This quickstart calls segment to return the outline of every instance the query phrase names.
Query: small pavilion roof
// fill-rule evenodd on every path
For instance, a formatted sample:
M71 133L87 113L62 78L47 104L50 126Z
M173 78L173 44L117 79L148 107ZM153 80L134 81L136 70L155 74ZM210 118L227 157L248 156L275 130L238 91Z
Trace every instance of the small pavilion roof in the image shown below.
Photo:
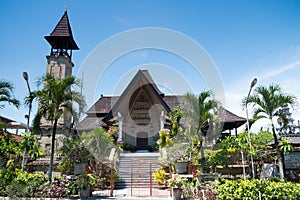
M6 128L11 129L26 129L27 125L20 122L18 122L14 120L1 116L0 117L0 122L2 122L6 124Z
M222 107L219 114L219 119L220 121L223 125L223 130L231 130L235 128L237 128L246 123L247 120L245 118L238 116L235 114Z
M73 37L71 28L69 20L67 13L67 11L65 11L64 14L54 29L50 35L51 36L45 36L45 38L54 49L70 49L77 50L79 49Z

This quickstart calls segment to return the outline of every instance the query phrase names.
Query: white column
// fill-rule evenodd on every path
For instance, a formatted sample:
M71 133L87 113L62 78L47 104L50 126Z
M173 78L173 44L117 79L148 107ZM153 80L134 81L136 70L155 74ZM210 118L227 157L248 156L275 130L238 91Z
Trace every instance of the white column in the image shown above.
M164 129L165 119L164 111L162 111L160 117L160 130Z
M120 112L118 112L118 126L119 128L118 141L122 141L122 122L123 118Z

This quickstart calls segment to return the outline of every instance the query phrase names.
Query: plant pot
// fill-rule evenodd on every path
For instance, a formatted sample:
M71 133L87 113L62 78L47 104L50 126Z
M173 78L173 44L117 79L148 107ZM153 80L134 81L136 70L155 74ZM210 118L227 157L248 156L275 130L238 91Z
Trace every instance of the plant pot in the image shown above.
M85 172L85 165L87 164L83 163L75 163L74 167L74 171L75 175L84 174Z
M216 181L220 178L219 177L217 173L208 173L204 174L199 174L198 173L197 178L199 182L200 183L201 183L209 181Z
M175 165L175 169L178 174L186 174L187 172L188 161L178 161L173 165Z
M79 198L82 199L86 199L90 197L90 187L87 188L83 190L79 190Z
M173 200L181 200L182 191L176 188L173 188L173 192L172 195L173 193L172 197L173 195Z

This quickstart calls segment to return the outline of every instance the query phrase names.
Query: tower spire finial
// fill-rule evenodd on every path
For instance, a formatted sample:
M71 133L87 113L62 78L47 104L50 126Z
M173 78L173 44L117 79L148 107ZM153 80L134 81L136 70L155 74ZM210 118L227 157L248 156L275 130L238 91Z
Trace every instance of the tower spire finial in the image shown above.
M64 6L65 10L66 11L67 11L69 6L67 5Z

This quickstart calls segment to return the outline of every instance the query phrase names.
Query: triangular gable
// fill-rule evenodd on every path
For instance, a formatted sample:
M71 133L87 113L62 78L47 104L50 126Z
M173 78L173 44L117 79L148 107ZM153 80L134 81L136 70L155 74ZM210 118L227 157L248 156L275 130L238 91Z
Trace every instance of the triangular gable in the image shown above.
M142 87L147 88L147 92L149 90L152 95L160 104L165 110L167 112L171 111L169 107L163 99L164 94L159 90L148 71L149 70L143 69L139 70L129 84L111 110L107 117L104 119L105 121L117 115L116 111L117 112L124 110L124 108L128 110L129 113L129 102L132 95Z

